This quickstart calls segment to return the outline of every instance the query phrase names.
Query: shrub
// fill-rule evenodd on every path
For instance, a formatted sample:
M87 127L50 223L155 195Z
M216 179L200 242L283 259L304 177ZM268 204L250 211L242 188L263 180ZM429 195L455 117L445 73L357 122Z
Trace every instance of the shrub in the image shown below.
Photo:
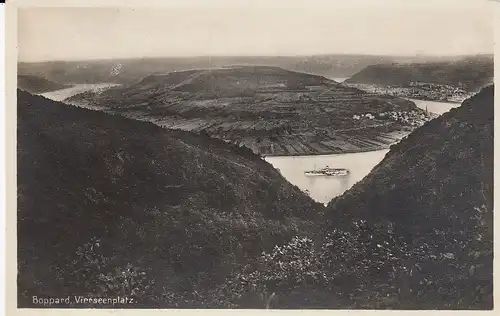
M116 256L105 255L106 251L99 238L93 238L89 241L76 249L77 259L73 262L74 272L77 287L86 292L90 295L98 297L106 297L119 296L133 298L140 303L151 299L151 291L154 281L149 278L144 270L130 263L124 264L120 263Z

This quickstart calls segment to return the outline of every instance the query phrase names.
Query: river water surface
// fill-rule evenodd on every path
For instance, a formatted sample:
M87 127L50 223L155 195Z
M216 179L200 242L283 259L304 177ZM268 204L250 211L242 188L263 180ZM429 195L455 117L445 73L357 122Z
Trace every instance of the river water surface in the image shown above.
M427 108L429 112L434 113L440 115L445 113L449 111L453 108L459 107L462 104L460 103L443 102L433 101L422 100L412 99L408 99L414 102L418 107L425 110L427 106Z
M331 79L337 82L341 83L350 78L348 77L335 77L331 78Z
M69 97L86 91L93 90L99 91L105 89L115 86L118 84L108 83L99 83L97 84L76 84L72 87L64 89L48 92L40 95L55 101L62 101Z
M384 157L388 149L358 153L337 154L327 155L297 156L286 156L266 157L265 160L272 164L290 182L309 194L312 198L321 203L327 203L333 198L340 195L350 188L368 174ZM350 170L349 176L306 176L303 172L326 167L327 166L334 168L345 168Z
M309 194L312 198L321 203L327 203L334 198L341 195L355 184L366 176L384 157L388 151L387 149L368 152L327 155L299 156L284 156L266 157L265 159L281 172L282 175L290 182ZM460 103L455 103L415 100L411 99L419 108L426 109L430 112L435 113L440 115L447 112L453 108L460 106ZM323 168L327 166L334 168L345 168L350 170L350 175L343 177L309 176L305 176L304 172L310 170Z

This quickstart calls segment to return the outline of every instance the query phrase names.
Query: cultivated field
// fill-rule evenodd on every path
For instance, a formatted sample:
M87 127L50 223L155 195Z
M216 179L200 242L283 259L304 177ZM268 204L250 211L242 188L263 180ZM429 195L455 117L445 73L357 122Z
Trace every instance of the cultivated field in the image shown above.
M419 110L413 102L395 97L377 95L341 85L324 77L290 71L275 67L265 67L261 66L188 71L148 76L132 84L110 89L102 93L87 92L70 98L66 102L93 107L106 107L107 112L149 121L166 128L199 132L247 147L262 155L299 155L356 152L386 148L398 140L403 134L393 132L412 129L398 122L369 118L353 119L354 115L374 114L390 111L406 112Z

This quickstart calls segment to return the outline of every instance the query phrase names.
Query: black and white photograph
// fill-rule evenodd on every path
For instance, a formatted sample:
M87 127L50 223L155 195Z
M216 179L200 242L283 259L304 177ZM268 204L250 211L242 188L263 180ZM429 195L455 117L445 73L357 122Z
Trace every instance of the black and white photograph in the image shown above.
M170 5L135 1L102 5L67 0L62 5L24 4L13 1L16 24L14 103L6 103L13 112L15 143L15 193L12 210L16 258L12 294L16 309L189 309L314 310L493 310L494 9L500 2L483 0L446 0L220 1Z

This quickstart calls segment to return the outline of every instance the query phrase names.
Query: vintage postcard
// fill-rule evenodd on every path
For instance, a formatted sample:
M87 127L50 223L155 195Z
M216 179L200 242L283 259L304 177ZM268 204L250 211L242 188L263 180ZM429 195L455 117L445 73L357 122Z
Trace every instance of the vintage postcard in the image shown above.
M8 3L8 82L9 136L8 277L10 312L36 312L131 310L262 310L493 310L494 29L494 13L500 3L479 0L367 1L276 1L106 1L12 1Z

